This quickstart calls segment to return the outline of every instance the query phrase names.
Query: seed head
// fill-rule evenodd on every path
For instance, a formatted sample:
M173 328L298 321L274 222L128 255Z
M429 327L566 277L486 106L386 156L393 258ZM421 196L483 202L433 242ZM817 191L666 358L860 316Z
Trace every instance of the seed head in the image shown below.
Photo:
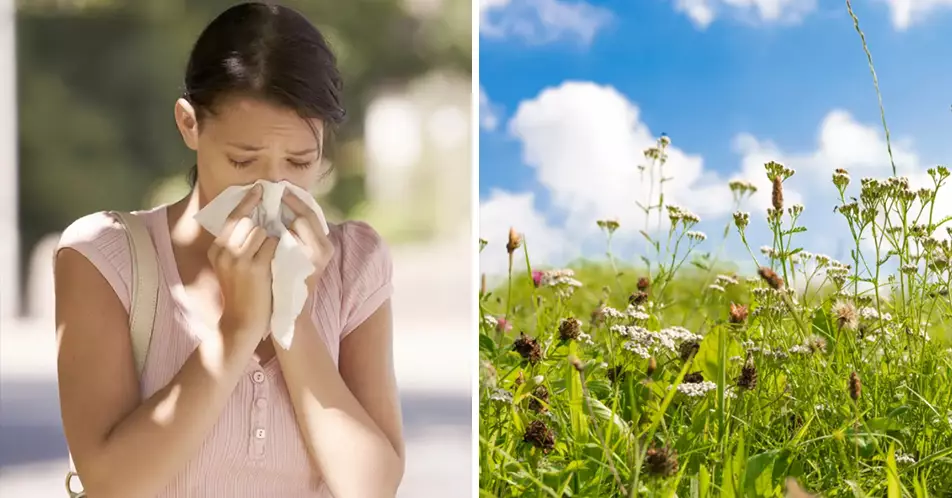
M529 409L541 413L547 411L546 405L549 403L549 390L543 385L538 385L533 391L533 397L529 401Z
M834 316L840 329L855 331L859 325L859 315L857 309L851 302L843 300L839 300L834 303L831 309Z
M778 212L783 212L783 181L780 175L773 176L772 193L772 205L774 209Z
M862 386L861 379L855 371L851 373L849 379L849 394L851 398L855 401L859 399L861 395Z
M508 254L512 255L522 244L522 236L518 233L511 227L509 232L508 241L506 247Z
M644 304L648 299L648 294L643 291L638 291L633 293L629 297L629 304L633 306L638 306Z
M577 339L581 331L581 322L575 318L565 318L560 324L559 329L560 338L565 341Z
M741 324L745 322L748 316L748 309L746 306L737 304L732 302L730 304L730 308L729 317L730 323L737 324Z
M677 473L679 465L677 452L673 449L666 446L661 448L652 447L647 450L644 465L646 473L657 476L664 477L671 477Z
M784 287L784 283L782 278L769 268L765 267L761 267L758 272L761 277L772 289L776 290L780 290Z
M542 420L535 420L529 424L524 434L524 441L529 443L547 453L553 449L555 445L555 435L546 425Z
M657 368L657 364L656 360L653 356L649 358L648 365L646 370L646 374L648 378L651 378L655 372Z
M680 355L681 361L687 362L696 355L699 349L699 343L696 341L686 341L681 344L679 348Z
M689 373L685 375L683 379L683 383L688 383L695 384L703 382L704 380L702 372L698 371L697 372Z
M512 349L517 352L526 360L533 364L538 363L542 358L542 351L538 342L534 339L525 335L524 333L520 333L520 337L514 342Z
M646 277L640 277L637 283L637 287L639 291L646 292L650 287L650 280Z
M746 361L736 382L737 386L743 389L752 390L756 388L757 382L757 371L754 362L752 352L748 352L747 355Z

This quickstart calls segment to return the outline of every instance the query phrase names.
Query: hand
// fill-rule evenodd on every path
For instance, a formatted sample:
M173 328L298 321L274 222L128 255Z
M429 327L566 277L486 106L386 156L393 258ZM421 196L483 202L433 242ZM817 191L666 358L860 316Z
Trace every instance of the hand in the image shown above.
M281 201L297 216L289 226L289 230L305 248L315 269L313 273L307 277L306 283L310 293L315 288L316 284L334 255L334 246L325 233L317 215L309 206L292 192L286 190Z
M278 244L278 239L268 236L264 229L255 225L249 216L262 199L262 187L258 185L250 189L228 217L222 231L212 244L208 252L208 257L219 281L223 302L221 323L241 334L260 341L269 333L272 304L271 263Z

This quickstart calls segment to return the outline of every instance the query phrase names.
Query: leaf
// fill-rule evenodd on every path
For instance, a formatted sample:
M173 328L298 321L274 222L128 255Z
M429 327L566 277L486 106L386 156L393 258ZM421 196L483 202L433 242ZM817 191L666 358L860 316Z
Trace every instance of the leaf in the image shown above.
M639 230L639 233L643 235L643 236L650 244L654 245L655 243L648 233L643 230Z
M574 438L583 444L587 441L588 435L587 419L585 415L585 410L581 382L580 377L571 362L565 361L565 378L568 386L569 394L569 406L571 426ZM577 342L572 341L569 346L569 355L577 357Z
M765 495L770 486L771 479L771 475L768 471L773 465L775 460L779 453L777 449L751 456L747 461L743 479L744 487L747 496L761 496ZM766 484L762 483L766 480Z
M494 357L496 353L496 345L494 340L490 336L486 334L480 333L479 338L479 346L481 351L485 351L490 357Z
M710 473L706 467L702 466L699 470L699 477L698 481L699 489L699 498L708 498L710 494L711 477Z
M611 410L599 400L592 397L588 398L588 403L591 408L594 416L604 421L611 421L621 432L626 438L629 434L629 428L627 422Z
M887 492L887 498L901 498L900 486L896 461L895 456L895 449L894 444L891 443L886 462Z
M694 359L694 368L700 368L705 380L716 381L719 377L719 367L720 359L718 353L718 344L721 334L730 334L726 329L718 327L714 329L702 339L697 353ZM727 352L725 357L729 358L733 356L743 356L744 352L741 346L734 338L727 337Z

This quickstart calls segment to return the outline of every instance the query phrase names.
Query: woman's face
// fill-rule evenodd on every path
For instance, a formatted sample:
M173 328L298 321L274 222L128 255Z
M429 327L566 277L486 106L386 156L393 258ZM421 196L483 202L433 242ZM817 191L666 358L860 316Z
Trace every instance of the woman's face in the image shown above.
M192 105L181 98L176 105L176 120L187 146L197 152L198 188L203 202L209 201L230 186L250 184L260 179L276 182L285 180L306 190L313 186L321 174L323 124L318 120L312 120L313 129L293 110L248 97L236 97L222 100L213 113L205 113L199 130Z

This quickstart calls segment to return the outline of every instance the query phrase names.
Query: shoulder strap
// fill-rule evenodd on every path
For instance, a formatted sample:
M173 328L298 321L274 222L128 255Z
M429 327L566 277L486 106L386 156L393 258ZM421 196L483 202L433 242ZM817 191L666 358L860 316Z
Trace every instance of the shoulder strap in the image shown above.
M129 243L132 273L132 292L129 315L130 334L137 375L141 377L144 367L152 336L157 305L159 273L157 256L154 244L148 231L140 217L130 212L114 212L110 213L123 225ZM73 479L78 477L71 454L65 482L67 494L70 498L86 498L85 491L73 491Z
M124 226L130 248L132 275L132 292L129 317L130 321L130 332L137 373L141 375L143 370L153 331L158 295L158 260L152 239L140 216L127 212L112 212Z

